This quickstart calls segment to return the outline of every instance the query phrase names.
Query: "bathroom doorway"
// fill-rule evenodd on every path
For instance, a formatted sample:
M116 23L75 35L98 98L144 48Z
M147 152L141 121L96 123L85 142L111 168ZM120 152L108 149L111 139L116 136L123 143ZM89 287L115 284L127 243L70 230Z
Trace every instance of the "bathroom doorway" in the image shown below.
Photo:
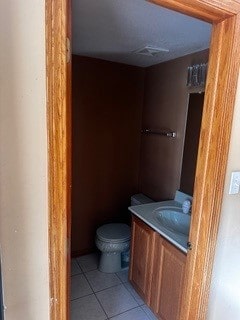
M205 166L207 171L203 171L209 173L210 175L211 171L208 172L207 167L208 169L210 164L209 161L203 161L204 151L201 151L201 155L199 157L198 166ZM197 198L198 200L203 199L204 193L205 188L201 186L204 186L204 183L206 183L206 174L203 178L203 185L200 186L202 187L197 186L198 194L197 192L198 197ZM193 258L189 260L189 269L191 265L191 261L192 263L194 262L195 264L198 255L195 249L191 255ZM214 67L218 67L213 69L213 65L212 66L211 72L215 71L213 70L218 70L218 68L221 68L221 54L224 55L224 51L220 51L221 53L219 57L218 64L219 65L215 66ZM224 144L223 140L223 136L221 139L221 136L217 141L217 142L219 145L223 145ZM199 205L200 207L201 202L200 200L199 202L195 202L195 209L197 209ZM200 10L197 15L201 14L200 15L201 17L205 17L205 19L207 19L202 11ZM188 279L189 282L187 282L189 286L190 285L193 285L194 280L197 280L194 277L193 280L192 284L191 283L190 279ZM234 59L230 57L229 60L227 60L229 64L233 62ZM211 112L207 109L205 111L205 120L207 117L207 112ZM191 7L188 12L194 15L194 10L191 11ZM214 113L216 110L215 105L213 105L213 107L211 106ZM227 86L230 80L228 77L225 85ZM188 294L191 298L192 296L192 291L190 290ZM56 315L59 309L54 307L55 313ZM210 103L208 99L208 103L210 107L211 103L210 95L209 95ZM223 102L219 96L220 101L222 101L222 105L219 103L222 107L224 106ZM212 18L208 17L208 19L212 22L213 20L213 16ZM232 77L231 80L236 80L236 74L235 77ZM208 208L207 212L209 212L210 209L211 213L213 209ZM234 37L230 35L229 34L229 38L231 39ZM212 91L217 95L218 95L218 92L215 92L215 90ZM215 47L213 46L215 43L213 40L212 44L213 48ZM223 47L223 42L220 42L220 47L222 45ZM226 155L227 149L226 147L226 151L224 154L226 159ZM53 288L57 288L57 282L56 285L53 286ZM233 20L229 20L229 24L230 22L234 23ZM195 221L197 226L200 222ZM218 196L221 198L221 191ZM53 201L54 197L55 197L53 193L53 199L49 200L52 201ZM234 42L235 44L234 40L231 44L234 46ZM215 15L215 19L217 19L217 14ZM215 30L218 30L216 26L215 24ZM62 293L65 291L60 291L60 295ZM215 34L215 35L217 39L218 34ZM203 215L203 210L201 210L200 211ZM221 26L221 27L224 26L224 22ZM229 92L226 89L225 93ZM199 246L204 245L199 243ZM195 268L191 269L194 273L194 269ZM174 9L180 9L176 7L176 8L174 7ZM224 62L226 62L225 58L224 60L223 58ZM58 171L56 171L56 174L58 174ZM211 121L208 125L210 124L211 127ZM221 110L217 110L220 112L221 112ZM222 126L224 123L224 121L223 123L222 121ZM203 143L203 141L202 139L201 143ZM222 180L223 178L223 173L222 175ZM227 142L224 139L225 143ZM218 25L220 26L220 22ZM225 117L227 116L225 113ZM193 235L194 237L194 233L193 231ZM54 277L52 280L54 281ZM214 79L217 79L217 75L216 78ZM225 119L224 117L222 120L223 121L223 119ZM64 260L63 258L62 263ZM53 259L52 264L54 261ZM185 320L187 317L186 315ZM220 17L218 18L219 20L220 18ZM217 47L219 47L219 45L218 45ZM214 127L214 126L212 127L213 129ZM213 198L216 199L216 198L217 197ZM193 267L195 265L194 263ZM52 283L55 284L55 283L56 282ZM187 312L186 309L185 312ZM197 7L197 2L196 5ZM214 54L214 49L213 51ZM228 115L229 117L229 112ZM210 132L209 135L211 132L210 130ZM226 135L226 130L225 133ZM206 142L205 139L204 141ZM212 161L214 160L213 158ZM62 172L61 175L62 177ZM206 6L208 6L207 4ZM224 10L223 8L222 10ZM231 70L233 70L232 68ZM215 134L214 136L216 136ZM203 140L203 136L202 138ZM206 145L208 145L207 143ZM198 168L197 170L199 170ZM56 192L58 192L57 190ZM200 209L202 208L198 208ZM207 209L206 207L205 209ZM61 228L60 230L62 230ZM203 260L205 260L204 258ZM219 44L219 41L218 43ZM216 44L217 45L217 42ZM230 96L230 93L229 94ZM229 108L229 105L228 106ZM209 111L206 111L207 110ZM216 197L216 194L215 195ZM51 209L51 206L50 207ZM198 229L199 231L199 228ZM199 247L198 248L199 250ZM189 300L190 302L190 299ZM189 306L190 308L190 305ZM183 309L184 311L184 308Z
M174 199L176 191L180 189L182 161L186 123L194 103L188 106L189 92L205 89L203 84L192 85L187 83L188 70L192 65L208 63L211 25L139 0L127 4L123 1L113 2L103 1L96 7L88 1L72 1L72 42L73 46L72 67L72 225L71 247L73 271L71 287L72 320L79 319L113 317L129 317L133 310L147 319L145 302L136 293L127 278L128 270L114 270L113 274L104 273L101 267L97 271L99 257L96 253L96 243L102 257L99 238L96 230L111 225L113 235L113 223L126 223L131 226L131 215L127 208L131 205L131 198L135 197L139 199L139 204L143 204L142 199L147 197L149 202L157 202ZM135 21L135 27L124 25L123 21ZM83 304L89 304L88 312L82 314ZM194 184L195 171L187 176ZM201 120L200 115L196 145L198 144ZM150 46L153 42L155 54L150 55ZM116 34L122 35L122 40L114 41ZM159 25L151 24L154 18L159 21ZM167 21L174 21L175 28L168 24ZM111 261L118 256L116 251L111 257ZM104 240L104 255L107 244ZM196 164L197 148L194 155ZM193 195L193 187L188 196ZM138 40L140 33L143 40ZM181 35L181 43L177 40ZM137 50L145 45L145 49ZM124 299L116 299L116 295ZM111 300L111 308L107 307ZM104 20L97 18L104 16ZM172 136L168 132L175 132ZM98 42L92 41L97 38Z

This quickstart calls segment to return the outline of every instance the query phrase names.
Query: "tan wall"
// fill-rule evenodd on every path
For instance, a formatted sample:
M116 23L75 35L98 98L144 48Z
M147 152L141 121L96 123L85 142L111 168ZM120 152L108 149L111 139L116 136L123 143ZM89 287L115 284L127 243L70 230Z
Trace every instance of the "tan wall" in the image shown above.
M240 320L240 194L234 195L230 195L228 194L230 183L231 172L234 171L240 170L240 141L239 137L240 127L240 79L239 79L237 100L236 101L230 148L223 200L219 232L212 279L211 291L209 305L208 320L224 320L228 319L235 320Z
M45 4L44 0L33 1L29 0L21 1L8 0L10 1L1 1L0 8L0 71L1 82L0 105L0 193L0 236L5 310L6 320L49 320L48 260L47 195L47 174L46 115L45 86L45 51L44 8Z
M140 181L139 190L154 200L162 200L174 198L175 192L180 186L183 148L184 144L185 128L187 116L189 90L186 85L187 77L187 67L196 63L207 62L208 58L208 49L201 52L189 55L150 67L146 69L145 86L145 92L142 124L143 128L158 129L169 129L177 132L177 137L173 139L157 135L142 135L141 154Z
M138 183L142 111L144 78L144 70L141 68L95 59L73 56L73 156L72 217L72 252L76 255L84 253L94 248L95 231L98 226L107 222L128 220L130 216L127 208L130 203L130 196L138 192Z

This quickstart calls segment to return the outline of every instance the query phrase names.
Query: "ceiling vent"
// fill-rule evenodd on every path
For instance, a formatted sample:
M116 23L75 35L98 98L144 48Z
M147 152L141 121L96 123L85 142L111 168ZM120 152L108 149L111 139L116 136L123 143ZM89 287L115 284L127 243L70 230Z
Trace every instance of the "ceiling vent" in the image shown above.
M160 53L165 52L165 53L169 52L169 49L162 48L158 47L150 46L152 45L148 45L144 47L137 50L133 51L133 53L147 56L154 57L159 55Z

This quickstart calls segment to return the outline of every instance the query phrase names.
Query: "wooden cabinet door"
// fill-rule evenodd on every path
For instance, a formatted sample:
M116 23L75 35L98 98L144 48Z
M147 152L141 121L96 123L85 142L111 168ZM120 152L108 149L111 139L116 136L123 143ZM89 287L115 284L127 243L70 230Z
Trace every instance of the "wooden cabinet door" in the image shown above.
M150 298L150 293L152 273L152 265L154 242L155 237L156 233L142 221L135 217L133 217L132 222L132 230L131 253L131 257L129 278L132 284L139 294L140 294L147 304L149 304Z
M156 237L154 255L155 258L154 261L153 273L156 280L153 283L151 290L151 302L150 304L153 310L160 320L178 320L179 318L182 297L184 274L185 269L186 255L179 250L161 237L162 236L158 235Z

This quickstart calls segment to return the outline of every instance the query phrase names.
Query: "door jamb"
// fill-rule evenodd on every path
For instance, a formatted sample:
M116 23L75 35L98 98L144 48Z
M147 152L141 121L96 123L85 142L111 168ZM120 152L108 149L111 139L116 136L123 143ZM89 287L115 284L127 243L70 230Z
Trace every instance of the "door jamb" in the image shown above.
M214 24L210 50L209 67L205 95L203 115L195 182L191 229L189 238L193 248L187 255L186 274L180 320L194 320L206 319L207 305L219 222L229 146L240 59L240 2L235 0L151 0L156 4L172 9ZM46 0L46 57L47 91L48 152L49 240L50 308L50 320L69 320L69 289L68 282L70 254L69 246L70 240L71 153L71 130L70 65L67 61L67 49L66 40L69 35L70 26L69 9L69 0Z

